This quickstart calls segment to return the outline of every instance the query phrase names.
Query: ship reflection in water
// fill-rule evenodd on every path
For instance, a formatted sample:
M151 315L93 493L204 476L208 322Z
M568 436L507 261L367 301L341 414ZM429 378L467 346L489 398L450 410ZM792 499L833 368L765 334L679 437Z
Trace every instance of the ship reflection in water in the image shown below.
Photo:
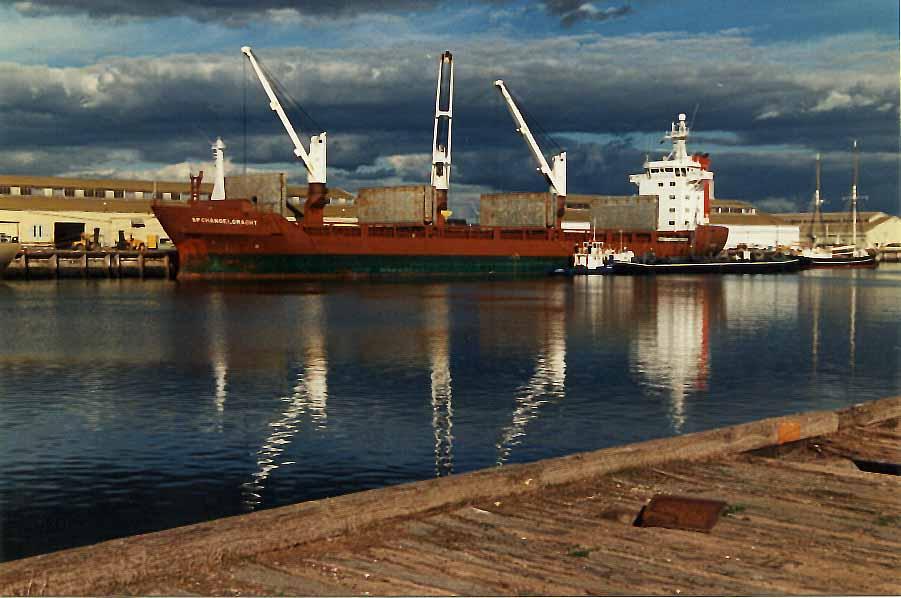
M719 299L716 286L702 281L683 281L675 283L667 279L648 279L647 284L652 287L647 316L636 321L635 336L630 349L630 367L642 386L664 395L669 404L668 413L674 433L682 433L687 416L685 404L688 393L707 390L710 362L710 333L711 311Z
M216 285L118 281L68 281L64 284L7 283L0 290L0 310L29 316L6 318L0 357L0 561L265 508L393 484L562 455L807 410L830 409L901 392L901 268L884 265L877 270L845 272L822 270L787 276L586 277L566 280Z

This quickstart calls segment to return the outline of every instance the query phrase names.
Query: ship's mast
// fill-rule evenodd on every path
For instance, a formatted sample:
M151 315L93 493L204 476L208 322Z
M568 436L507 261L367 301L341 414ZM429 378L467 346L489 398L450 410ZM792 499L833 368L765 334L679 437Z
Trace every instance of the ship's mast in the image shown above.
M210 198L212 200L223 200L226 198L225 193L224 170L224 150L226 146L220 137L216 141L211 147L215 164L214 185Z
M671 123L671 132L664 137L673 140L673 150L669 157L675 160L681 160L688 157L686 146L686 142L689 134L689 130L686 124L686 114L680 113L678 116L678 125L675 123Z
M244 46L240 49L248 59L270 101L270 107L278 116L294 146L294 153L303 163L308 173L308 193L304 208L304 226L321 226L323 217L322 210L326 202L326 158L327 136L326 131L310 137L310 146L309 153L303 146L298 135L290 121L272 87L249 46Z
M852 225L852 244L856 249L857 243L857 212L858 190L859 158L857 139L853 140L853 178L851 190Z
M819 152L816 155L815 171L816 185L814 196L814 211L811 223L810 237L811 237L812 246L816 246L817 237L816 236L816 225L818 221L822 223L821 207L823 202L821 198L821 156Z
M445 51L439 58L437 80L433 142L433 156L431 172L431 186L436 190L435 222L439 227L443 227L447 217L451 214L448 210L448 197L451 163L452 116L453 106L454 78L453 58L449 51Z
M549 165L543 153L537 143L520 111L502 80L496 80L494 83L505 101L517 128L517 132L521 134L537 163L539 172L544 176L550 187L550 191L557 196L557 212L556 225L560 228L565 209L566 185L566 152L564 151L552 157L552 166Z

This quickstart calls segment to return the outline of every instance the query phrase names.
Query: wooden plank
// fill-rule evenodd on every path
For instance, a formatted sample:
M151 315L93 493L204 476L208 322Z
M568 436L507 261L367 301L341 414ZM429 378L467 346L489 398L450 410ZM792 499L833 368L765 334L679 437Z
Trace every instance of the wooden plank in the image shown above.
M897 418L901 418L901 396L895 396L852 406L838 411L840 429L858 426L864 426Z

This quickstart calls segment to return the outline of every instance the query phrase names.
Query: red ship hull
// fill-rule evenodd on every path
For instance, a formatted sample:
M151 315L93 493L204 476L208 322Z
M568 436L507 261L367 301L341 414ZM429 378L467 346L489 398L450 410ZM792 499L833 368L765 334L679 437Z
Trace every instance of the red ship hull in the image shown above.
M264 279L349 278L374 276L483 275L540 275L569 265L574 248L589 237L589 233L539 228L519 228L372 224L307 227L276 214L261 212L246 200L192 201L183 204L155 203L153 211L178 250L180 279ZM728 232L725 227L702 226L693 231L658 233L654 231L595 231L594 237L615 248L624 247L639 255L651 252L662 257L682 257L692 255L716 255L724 247Z

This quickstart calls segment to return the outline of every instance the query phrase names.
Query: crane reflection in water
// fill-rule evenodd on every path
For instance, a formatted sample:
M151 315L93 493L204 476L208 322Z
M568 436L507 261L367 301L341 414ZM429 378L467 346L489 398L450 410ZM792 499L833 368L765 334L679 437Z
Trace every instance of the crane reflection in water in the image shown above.
M252 480L243 483L244 504L247 509L253 510L263 502L261 493L272 472L283 466L294 464L294 461L284 460L283 454L306 418L313 430L325 430L327 422L328 387L327 383L328 365L323 331L325 311L321 294L305 295L303 309L304 317L302 335L302 353L295 364L296 378L290 395L281 397L282 408L281 417L269 423L269 432L257 453L257 469L252 475Z
M447 285L441 285L433 289L426 297L424 303L427 322L427 337L430 374L432 419L434 437L435 475L442 476L453 473L453 418L452 381L450 369L449 301L447 295Z
M501 432L501 436L496 445L497 453L496 465L502 465L509 460L512 450L524 440L528 424L539 416L541 408L549 403L558 402L565 397L566 359L566 287L559 285L555 285L551 287L549 299L544 305L543 337L535 361L534 372L529 380L519 389L511 421Z

